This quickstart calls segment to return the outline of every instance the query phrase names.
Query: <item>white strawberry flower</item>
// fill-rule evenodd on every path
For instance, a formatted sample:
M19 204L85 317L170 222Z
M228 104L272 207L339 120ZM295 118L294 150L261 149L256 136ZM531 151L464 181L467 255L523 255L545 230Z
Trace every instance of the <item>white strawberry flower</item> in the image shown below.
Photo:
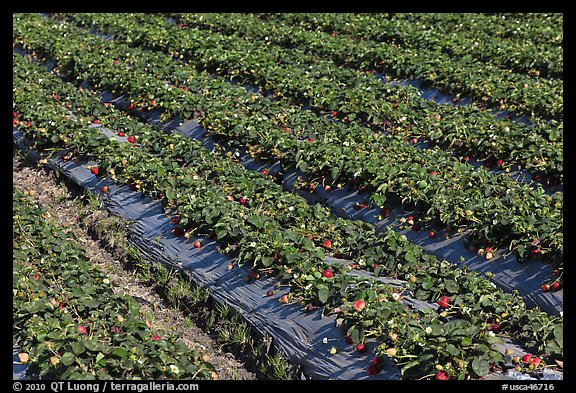
M398 301L400 298L400 294L395 292L392 294L392 298L396 301Z
M427 334L430 334L432 331L432 329L429 325L425 330Z
M179 371L178 367L174 365L170 365L170 369L174 374L178 374L179 372Z

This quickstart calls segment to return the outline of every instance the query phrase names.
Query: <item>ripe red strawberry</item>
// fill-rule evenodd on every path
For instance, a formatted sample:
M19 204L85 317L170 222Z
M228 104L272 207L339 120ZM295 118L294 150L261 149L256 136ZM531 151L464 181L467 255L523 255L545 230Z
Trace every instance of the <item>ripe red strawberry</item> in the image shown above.
M530 359L530 364L531 364L537 367L541 362L541 359L538 357L532 357L531 361Z
M328 278L332 278L333 276L333 272L331 270L327 269L323 272L323 277Z
M498 166L502 166L503 165L503 161L502 159L498 159L496 162L497 167Z
M353 340L352 337L347 335L347 336L344 337L344 341L348 344L351 344L349 345L353 344Z
M150 106L155 106L156 104L155 100L150 100Z
M356 351L360 353L364 353L366 352L368 348L367 347L364 343L360 343L356 345Z
M458 102L457 101L457 98L453 98L452 101L454 103Z
M151 340L154 341L158 341L162 338L159 335L155 334L151 336Z
M446 372L448 371L440 370L436 372L435 377L438 380L449 380L449 374Z
M267 169L263 169L261 172L262 174L267 175L268 173Z
M365 308L366 304L364 300L360 299L355 301L353 306L356 311L359 312L360 312Z
M367 371L370 376L378 374L380 372L380 368L376 365L372 364L368 367L368 369Z
M180 218L177 216L175 216L171 218L171 222L175 225L176 225L180 222Z
M114 59L114 63L113 61L114 65L117 65L119 63L117 59Z
M58 95L54 94L53 97L56 101L57 100L59 99Z
M556 290L560 288L560 283L559 281L555 281L550 285L550 289L552 290Z
M228 200L233 201L234 201L234 197L232 195L228 195L227 198Z
M13 121L13 125L14 125L18 124L18 120L14 118Z
M26 126L28 128L32 127L31 126L31 122L29 121L27 121Z
M548 283L546 283L542 285L541 289L545 292L549 292L551 288L551 285Z
M333 117L336 117L338 113L337 111L332 111L332 113L331 113Z
M371 362L372 365L379 366L383 363L383 358L381 356L377 356L373 358Z
M260 278L260 274L257 272L253 270L252 269L249 273L250 278L252 278L254 280L258 280Z
M336 33L332 33L331 35L332 37L336 37Z
M131 143L135 143L136 140L134 136L129 136L127 139L128 142Z
M378 268L379 264L378 263L374 263L373 268L374 271Z
M91 169L91 173L95 175L97 175L99 170L98 167L92 167Z
M443 296L438 300L437 304L442 308L448 308L449 306L449 297L447 296Z
M175 236L179 236L183 234L183 232L182 228L178 227L175 227L171 230L172 232Z
M34 280L38 280L39 278L39 274L37 273L35 273L33 277L34 277Z
M419 231L420 229L420 225L418 223L414 223L416 224L413 224L411 229L414 231Z
M436 176L438 173L437 171L432 171L431 174L432 176Z
M284 295L278 300L282 303L286 303L288 302L288 298L287 295Z
M18 113L14 111L13 112L13 118L14 118L18 117Z
M196 240L193 244L194 247L196 248L200 248L201 246L201 245L200 241Z
M239 200L239 202L241 205L245 205L247 201L245 197L241 197Z
M498 333L500 331L501 327L499 324L491 324L489 330L495 333Z
M398 107L398 103L394 103L393 105L393 109L397 109Z
M274 291L272 290L268 290L266 293L267 296L270 297L274 295Z
M121 137L124 137L125 135L125 133L121 131L119 131L117 135Z
M525 363L529 363L531 360L532 359L532 355L530 354L526 354L520 359Z
M101 191L105 193L108 192L108 187L106 186L102 186L101 189Z
M433 231L431 229L428 233L428 237L430 238L434 238L436 235L437 234Z
M85 326L83 325L79 325L78 327L78 331L82 334L84 335L87 334L87 330Z
M555 269L554 272L555 276L559 276L562 272L562 270L560 269Z
M323 246L328 249L332 248L332 245L331 240L328 239L324 241Z
M134 108L134 106L131 102L127 107L127 110L130 110Z
M98 121L100 120L96 119L92 122L97 125L101 123Z

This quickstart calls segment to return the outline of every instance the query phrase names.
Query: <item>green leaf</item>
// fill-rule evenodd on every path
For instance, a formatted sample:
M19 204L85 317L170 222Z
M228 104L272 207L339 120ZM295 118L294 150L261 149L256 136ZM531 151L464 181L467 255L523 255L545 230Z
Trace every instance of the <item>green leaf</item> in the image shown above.
M336 180L338 177L340 170L338 167L333 167L331 171L331 178L334 180Z
M472 368L475 373L479 376L483 376L487 374L490 370L489 362L484 359L480 358L475 358L472 362Z
M73 353L69 352L67 352L62 356L61 360L62 364L66 366L69 366L73 364L76 358L76 357Z
M323 288L318 291L318 298L322 303L326 303L327 300L329 295L329 291L328 290Z
M96 363L100 363L99 362L106 357L105 356L102 352L99 352L96 358Z
M407 251L404 257L407 262L414 263L416 260L415 256L412 251Z
M444 329L439 325L431 325L431 335L436 336L440 336L444 334Z
M46 335L47 335L47 331L43 330L38 332L36 338L38 342L42 342L45 341Z
M553 331L554 333L555 338L559 340L563 340L563 325L559 325L555 326Z
M125 349L121 347L117 347L112 351L111 355L120 358L124 358L128 356L129 354L129 352Z
M460 350L454 345L449 343L446 347L447 352L451 354L451 355L455 357L459 356L460 352Z
M459 287L455 280L446 280L445 283L445 287L448 292L453 293L458 293L459 289Z
M75 341L77 342L72 342L71 345L72 352L76 355L78 355L84 352L85 348L83 341Z
M358 343L360 340L360 333L357 327L356 326L352 326L347 332L350 337L351 335L352 340L354 343Z
M247 220L247 222L251 223L253 225L257 228L259 229L263 227L265 220L263 216L258 214L252 214Z
M469 337L463 337L461 340L462 347L463 346L468 346L472 345L472 339Z

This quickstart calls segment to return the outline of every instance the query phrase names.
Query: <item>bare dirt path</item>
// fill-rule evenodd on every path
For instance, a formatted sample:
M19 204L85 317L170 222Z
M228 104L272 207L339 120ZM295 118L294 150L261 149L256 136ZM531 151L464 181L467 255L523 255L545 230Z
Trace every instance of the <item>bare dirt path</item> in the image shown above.
M218 374L218 379L235 380L252 380L257 379L255 373L248 371L242 362L237 359L232 353L223 351L215 340L188 319L180 312L166 305L158 293L139 282L136 272L126 270L121 262L113 254L108 251L96 240L91 237L85 225L80 225L82 204L75 192L56 181L54 174L51 170L26 166L18 156L14 154L13 163L13 181L14 185L31 196L33 200L47 208L51 217L61 224L71 228L75 231L88 256L92 262L107 274L116 292L134 297L141 305L141 311L145 317L149 318L159 329L172 333L180 332L183 341L193 350L205 354L207 360L215 366ZM92 212L88 220L97 220L101 217L109 215L104 211Z

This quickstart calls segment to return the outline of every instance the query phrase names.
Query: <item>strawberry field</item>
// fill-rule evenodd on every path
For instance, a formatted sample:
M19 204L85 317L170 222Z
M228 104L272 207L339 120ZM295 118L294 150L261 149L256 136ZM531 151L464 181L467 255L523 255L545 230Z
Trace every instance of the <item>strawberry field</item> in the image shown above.
M15 152L39 167L49 167L96 195L104 209L130 222L125 233L147 263L174 268L209 293L216 303L230 308L259 336L271 338L271 346L308 379L563 379L563 15L557 14L105 14L13 14L13 123ZM215 367L171 337L159 338L127 300L112 296L96 270L83 257L81 247L55 226L15 186L13 194L14 242L14 341L31 373L42 378L98 378L211 379Z

